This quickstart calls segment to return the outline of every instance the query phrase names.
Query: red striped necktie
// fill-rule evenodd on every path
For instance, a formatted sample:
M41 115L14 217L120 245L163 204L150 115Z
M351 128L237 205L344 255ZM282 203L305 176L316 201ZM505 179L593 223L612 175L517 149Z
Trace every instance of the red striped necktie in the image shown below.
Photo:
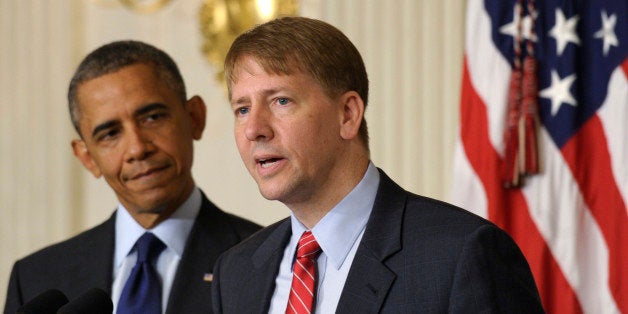
M304 313L312 313L314 305L316 286L316 260L321 251L320 247L310 230L306 231L302 235L299 241L297 249L297 257L293 267L293 277L291 289L286 310L286 314L293 313L299 314Z

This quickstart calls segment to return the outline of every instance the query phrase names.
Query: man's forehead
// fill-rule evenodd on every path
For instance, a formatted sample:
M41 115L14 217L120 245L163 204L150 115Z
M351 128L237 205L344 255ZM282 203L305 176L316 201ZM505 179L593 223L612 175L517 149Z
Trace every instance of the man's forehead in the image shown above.
M243 75L253 75L257 74L261 71L266 74L275 74L270 71L264 66L263 62L258 59L251 56L246 56L241 58L234 64L233 73L233 81L235 82Z
M309 74L299 62L295 58L287 57L283 60L259 57L254 55L244 55L237 59L238 60L234 63L232 75L234 82L240 74L254 74L261 69L265 74L272 75L294 75L299 73L307 75Z

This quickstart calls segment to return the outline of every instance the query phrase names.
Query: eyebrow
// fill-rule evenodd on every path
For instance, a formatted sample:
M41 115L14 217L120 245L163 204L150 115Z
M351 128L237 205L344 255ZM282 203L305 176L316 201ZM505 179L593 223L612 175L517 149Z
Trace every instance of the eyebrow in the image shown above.
M134 116L137 117L151 112L152 111L160 109L166 109L168 108L165 104L161 103L151 103L141 107L135 111ZM109 120L96 126L92 132L92 137L96 137L98 133L102 131L120 124L120 120Z
M241 97L237 99L232 99L230 102L230 104L231 106L244 104L246 103L250 103L250 102L249 98L245 96L246 97Z
M260 93L265 97L279 93L288 89L281 87L276 87L278 88L273 88L265 90L264 90ZM236 99L232 99L230 102L231 106L232 105L246 104L251 102L250 98L247 94L247 96L243 96Z
M97 135L97 134L106 129L112 128L114 126L120 123L119 122L118 120L109 120L111 121L107 121L96 126L93 130L91 135L94 139Z
M169 107L162 103L151 103L141 107L135 111L134 116L137 117L151 112L156 110L163 109L169 109L167 108Z

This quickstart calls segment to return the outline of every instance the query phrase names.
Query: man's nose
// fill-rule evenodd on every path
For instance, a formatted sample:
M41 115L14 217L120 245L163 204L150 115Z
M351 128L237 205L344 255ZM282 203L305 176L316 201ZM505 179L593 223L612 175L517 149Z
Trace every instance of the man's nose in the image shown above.
M126 134L127 146L127 161L143 160L153 152L155 147L152 142L152 137L146 131L136 127L134 127L127 130Z
M246 137L249 141L253 141L268 140L272 138L274 133L270 123L271 113L262 106L257 106L252 108L248 116L246 121L245 132Z

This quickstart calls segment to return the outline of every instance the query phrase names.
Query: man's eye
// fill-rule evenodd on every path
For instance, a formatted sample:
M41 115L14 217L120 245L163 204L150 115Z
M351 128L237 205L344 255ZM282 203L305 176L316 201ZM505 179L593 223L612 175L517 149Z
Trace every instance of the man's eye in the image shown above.
M153 121L158 120L164 116L164 114L160 113L154 113L147 116L146 115L146 120L149 121Z
M247 107L240 107L235 110L236 115L238 116L247 114L249 112L249 108Z
M104 141L113 139L118 134L118 130L114 129L113 129L105 132L103 132L97 137L98 141Z
M277 98L277 103L280 105L286 105L291 101L287 98L286 98L280 97L282 98Z

